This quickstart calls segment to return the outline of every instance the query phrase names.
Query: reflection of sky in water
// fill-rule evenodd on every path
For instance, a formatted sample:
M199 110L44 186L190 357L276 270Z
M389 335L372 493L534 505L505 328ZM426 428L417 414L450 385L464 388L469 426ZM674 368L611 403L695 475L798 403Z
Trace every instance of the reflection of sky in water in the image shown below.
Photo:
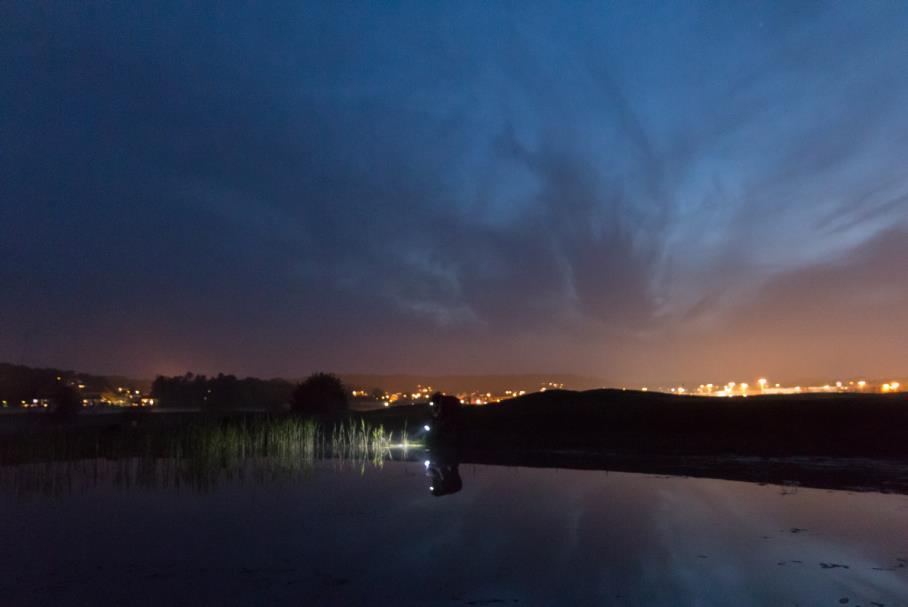
M321 468L295 480L272 484L225 484L210 490L95 487L60 497L13 497L8 490L0 495L0 602L12 605L47 604L349 604L692 605L836 605L847 596L850 605L908 605L908 562L908 528L908 497L801 489L784 496L779 487L734 482L581 471L462 466L463 490L441 498L430 496L421 461L343 472Z

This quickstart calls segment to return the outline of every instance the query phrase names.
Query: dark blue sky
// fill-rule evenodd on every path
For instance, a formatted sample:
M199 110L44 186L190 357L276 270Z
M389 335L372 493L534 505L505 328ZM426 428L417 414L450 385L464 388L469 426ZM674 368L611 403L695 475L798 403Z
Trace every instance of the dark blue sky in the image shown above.
M908 328L908 7L903 2L541 3L292 3L250 6L154 3L4 3L0 9L0 360L144 375L190 370L297 376L317 368L345 371L473 372L572 371L625 381L904 373Z

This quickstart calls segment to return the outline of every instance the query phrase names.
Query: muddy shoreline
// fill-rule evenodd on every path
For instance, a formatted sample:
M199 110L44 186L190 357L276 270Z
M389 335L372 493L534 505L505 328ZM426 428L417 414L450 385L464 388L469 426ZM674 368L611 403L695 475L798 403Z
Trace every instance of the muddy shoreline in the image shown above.
M908 494L908 459L879 459L832 457L751 457L732 455L655 455L642 453L569 451L528 451L514 452L492 451L465 451L460 458L460 464L475 464L600 471L718 479L777 485L785 491L793 491L800 487L852 491L872 491L890 493Z

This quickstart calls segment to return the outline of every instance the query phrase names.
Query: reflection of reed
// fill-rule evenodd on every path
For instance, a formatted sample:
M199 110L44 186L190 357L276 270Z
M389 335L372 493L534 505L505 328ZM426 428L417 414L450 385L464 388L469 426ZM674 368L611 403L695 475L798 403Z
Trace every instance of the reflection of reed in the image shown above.
M114 436L102 434L76 436L61 434L43 436L21 443L21 452L5 450L4 461L13 464L0 466L0 489L21 495L38 494L61 495L87 488L190 488L204 490L223 482L268 483L304 476L321 460L336 468L357 468L364 474L367 466L382 467L385 460L392 459L393 433L386 433L383 427L349 420L328 426L313 421L294 418L275 418L235 423L208 422L177 428L142 432L130 431Z

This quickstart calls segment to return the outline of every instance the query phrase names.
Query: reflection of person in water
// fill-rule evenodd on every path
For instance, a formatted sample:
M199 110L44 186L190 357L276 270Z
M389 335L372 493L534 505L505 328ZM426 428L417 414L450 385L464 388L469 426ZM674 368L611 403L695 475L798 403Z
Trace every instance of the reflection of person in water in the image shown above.
M433 496L438 497L455 493L461 490L462 486L462 481L458 469L458 463L445 463L435 462L426 460L426 476L429 480L429 489Z
M438 497L461 491L462 482L458 469L459 464L458 447L461 422L461 403L458 398L437 392L431 398L429 403L432 415L431 430L427 437L427 444L430 449L429 458L425 463L430 492Z
M432 430L436 437L455 435L460 430L461 404L460 399L437 392L431 396L429 403L433 419Z

